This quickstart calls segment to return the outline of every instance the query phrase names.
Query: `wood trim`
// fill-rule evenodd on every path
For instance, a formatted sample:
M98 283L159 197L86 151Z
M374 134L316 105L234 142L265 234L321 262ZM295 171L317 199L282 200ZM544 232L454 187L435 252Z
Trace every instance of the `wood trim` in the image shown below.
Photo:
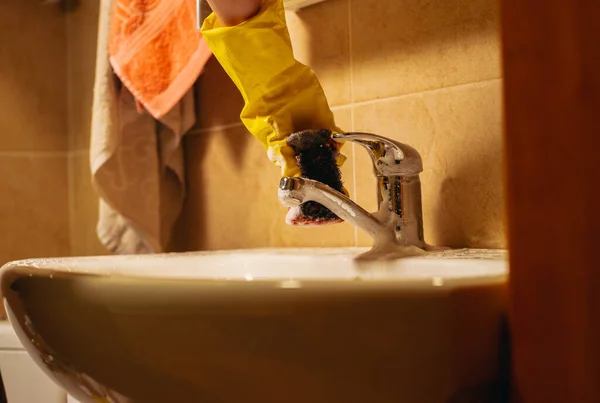
M600 0L502 0L502 26L506 130L505 141L508 223L511 272L510 281L510 311L513 357L512 389L514 401L530 403L596 403L600 401Z

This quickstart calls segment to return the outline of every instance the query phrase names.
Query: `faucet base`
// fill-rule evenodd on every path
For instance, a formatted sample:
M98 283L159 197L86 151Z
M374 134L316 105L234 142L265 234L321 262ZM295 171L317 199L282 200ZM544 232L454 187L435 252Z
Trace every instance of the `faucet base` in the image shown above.
M394 260L409 257L426 255L427 251L417 246L411 245L401 245L396 243L380 244L374 243L373 247L368 251L356 257L356 260L360 261L383 260Z

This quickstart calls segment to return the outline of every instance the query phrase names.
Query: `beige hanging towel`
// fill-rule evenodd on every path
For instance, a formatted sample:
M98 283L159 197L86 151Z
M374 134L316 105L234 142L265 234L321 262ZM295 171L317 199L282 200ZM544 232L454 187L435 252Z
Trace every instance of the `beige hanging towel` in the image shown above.
M185 195L185 178L181 137L195 124L195 109L193 88L189 88L168 111L160 111L159 121L148 112L140 113L138 105L148 106L148 100L137 100L115 74L109 59L109 45L113 0L101 0L93 107L90 159L93 183L100 200L100 207L97 234L103 245L113 253L123 254L160 253L168 249L174 224L181 211ZM202 66L209 58L202 59Z

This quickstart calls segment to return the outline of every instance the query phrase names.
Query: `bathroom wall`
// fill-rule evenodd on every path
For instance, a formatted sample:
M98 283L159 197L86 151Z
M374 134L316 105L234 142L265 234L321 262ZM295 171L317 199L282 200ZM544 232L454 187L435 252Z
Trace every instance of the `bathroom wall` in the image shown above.
M497 3L493 0L329 0L287 16L296 57L313 68L320 79L340 126L346 130L374 132L413 145L422 154L425 170L422 175L425 234L428 242L458 247L505 247L503 223L501 78ZM290 228L283 223L286 209L280 205L275 194L280 172L267 159L261 145L240 125L238 116L243 103L235 88L213 59L198 83L200 123L186 141L189 194L185 211L181 218L178 242L182 249L213 249L274 246L346 246L371 244L368 237L346 224L323 228ZM349 159L343 169L344 180L354 199L369 210L376 209L375 184L367 154L350 146L344 150Z
M97 25L99 0L80 1L76 10L65 13L57 4L41 5L36 1L7 0L0 2L0 35L10 35L10 40L0 39L0 197L0 215L3 230L0 236L0 263L24 257L83 255L107 253L98 241L95 232L98 202L90 182L88 155L95 61Z
M0 5L0 220L1 224L0 241L0 265L10 260L32 257L69 255L69 245L67 187L68 135L66 84L66 41L64 15L55 7L41 7L37 1L1 0Z
M107 253L98 240L96 234L96 226L98 215L98 201L91 184L89 162L90 129L92 110L93 87L94 81L99 4L99 0L86 0L78 2L78 7L65 15L65 21L68 40L68 75L69 79L68 92L69 159L68 169L69 175L69 203L70 221L69 231L71 242L70 254L78 256L83 255L95 255Z
M423 155L425 170L422 176L426 238L433 243L455 246L504 247L501 159L501 76L496 4L493 0L446 0L438 3L425 0L330 0L287 16L296 57L316 70L334 111L338 125L347 130L362 130L386 135L415 146ZM98 202L91 186L88 158L98 7L99 0L83 0L75 11L64 15L56 6L41 7L38 3L12 0L0 4L0 23L24 34L0 43L0 110L15 119L1 120L4 135L0 142L0 188L13 197L0 200L0 211L13 235L0 245L0 250L12 251L4 260L24 256L51 255L85 255L106 253L95 236ZM213 58L197 83L199 123L185 141L188 176L188 198L176 232L175 250L195 250L274 246L338 246L369 245L369 239L348 224L319 228L293 228L284 224L285 209L275 197L280 171L268 161L260 144L240 125L241 96ZM345 182L353 198L369 209L375 209L374 181L365 151L348 146L343 150L349 158L342 170ZM31 63L33 55L46 63ZM41 221L48 230L38 230Z

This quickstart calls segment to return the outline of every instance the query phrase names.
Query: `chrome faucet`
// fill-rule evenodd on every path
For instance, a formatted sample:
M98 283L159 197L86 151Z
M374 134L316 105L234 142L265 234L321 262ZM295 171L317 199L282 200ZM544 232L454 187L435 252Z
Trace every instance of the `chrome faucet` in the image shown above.
M305 178L285 177L281 179L278 193L281 203L289 207L296 206L308 201L314 201L326 207L342 219L360 228L372 237L375 245L388 242L406 246L416 246L423 249L429 248L424 239L422 213L420 174L423 169L421 156L414 148L381 136L365 133L347 133L332 135L335 141L350 141L363 146L370 154L377 179L378 211L372 214L365 210L343 194L320 182Z

